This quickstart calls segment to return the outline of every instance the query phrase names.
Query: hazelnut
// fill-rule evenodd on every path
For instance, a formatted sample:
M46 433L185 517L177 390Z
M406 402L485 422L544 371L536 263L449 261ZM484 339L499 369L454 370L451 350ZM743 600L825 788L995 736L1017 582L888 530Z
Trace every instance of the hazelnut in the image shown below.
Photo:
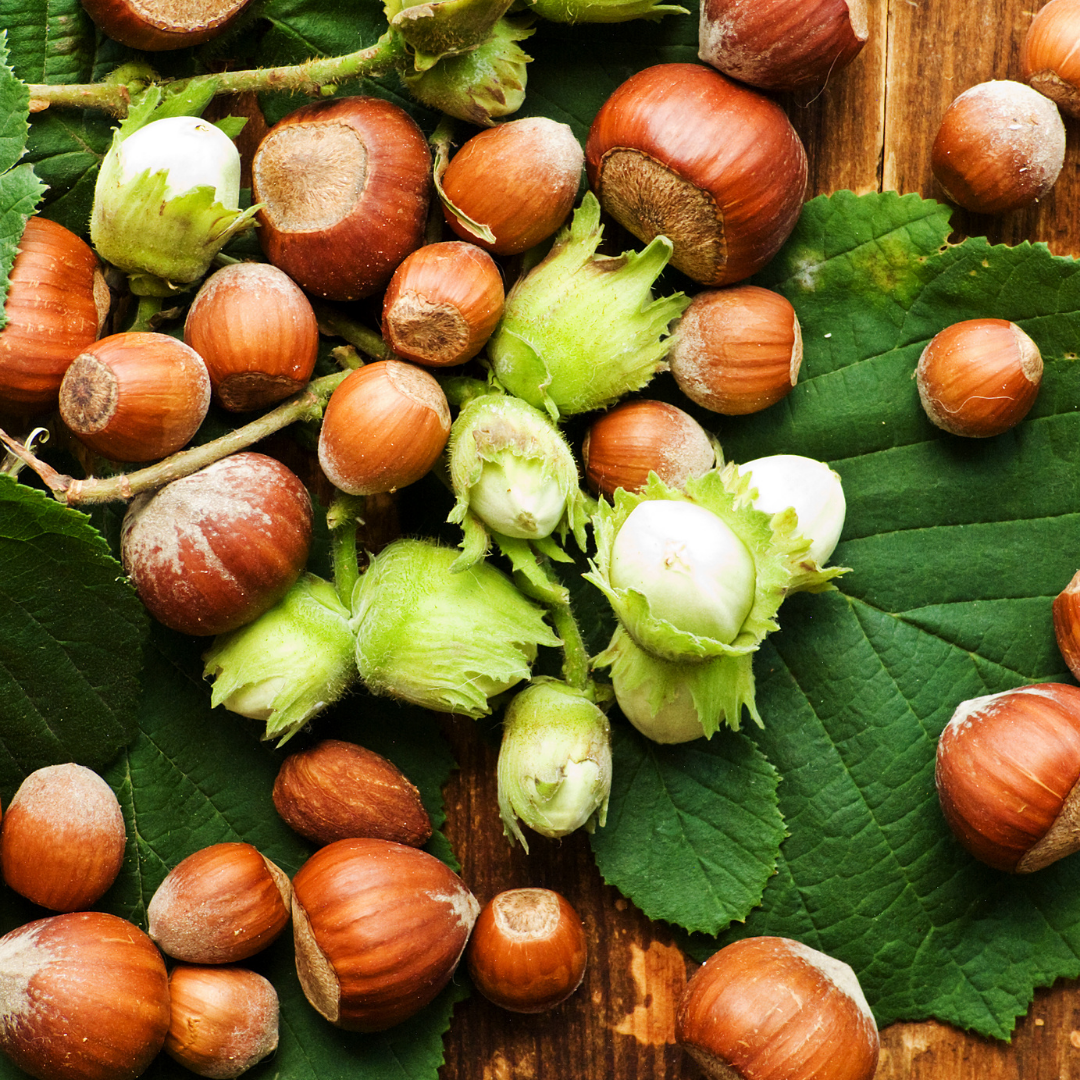
M971 319L953 324L936 334L921 353L915 374L920 400L929 419L938 427L953 434L970 437L989 437L1008 431L1025 417L1034 403L1042 379L1043 365L1039 349L1029 336L1015 324L999 319Z
M698 293L684 312L674 333L668 359L672 374L681 391L694 403L723 415L748 415L769 407L788 395L796 384L804 353L800 324L792 304L784 296L764 288L746 285Z
M314 854L295 876L293 917L298 977L311 1005L331 1023L346 1030L382 1031L411 1017L438 995L455 971L479 911L479 904L457 875L436 858L419 849L376 839L346 839L330 844Z
M280 935L289 921L292 888L284 872L249 843L223 842L198 850L177 864L167 875L150 900L147 910L149 935L172 958L198 964L221 964L241 961L262 950Z
M665 234L675 246L670 263L699 283L715 286L733 283L753 275L772 259L794 228L802 209L807 179L807 159L803 145L783 110L773 101L701 64L671 63L646 68L620 84L595 115L586 144L586 163L589 181L605 210L643 243Z
M737 941L714 954L691 978L676 1013L676 1039L709 1076L721 1080L871 1080L878 1067L879 1039L875 1022L853 970L845 963L793 940L776 937L757 937Z
M125 821L116 795L100 776L84 766L70 763L44 767L28 775L14 795L0 826L0 868L9 887L35 903L55 911L68 912L91 907L115 881L123 861L126 842Z
M612 498L618 488L637 493L645 486L650 472L654 472L670 487L681 488L688 478L700 476L712 469L716 459L715 449L709 435L689 414L673 405L656 400L640 399L621 403L597 418L587 432L582 449L586 482L594 492Z
M935 779L944 818L959 841L973 856L997 869L1018 873L1034 872L1080 848L1080 796L1076 790L1080 772L1080 688L1065 684L1043 683L961 702L938 739Z
M856 58L868 38L867 0L784 0L780 3L746 3L741 0L703 0L700 10L698 57L729 76L757 87L772 90L788 90L807 85L822 85Z
M108 314L111 298L98 258L88 244L63 226L45 218L33 217L27 220L10 273L8 294L4 306L6 324L0 332L0 401L9 409L13 407L36 411L55 407L63 376L75 357L94 343Z
M554 234L564 222L573 207L581 179L583 152L569 125L543 117L528 117L501 123L470 138L452 158L442 178L443 214L451 229L463 239L499 256L520 254ZM491 240L471 229L466 218L490 230Z
M282 271L267 263L236 263L217 270L203 283L190 307L184 325L184 341L198 353L206 364L215 400L229 411L244 411L265 407L301 390L311 377L317 357L319 330L313 308L301 289Z
M143 604L157 621L178 632L204 636L220 634L241 627L266 611L287 593L306 565L313 524L312 500L299 478L274 458L254 452L241 452L222 459L200 471L133 500L124 517L121 536L121 559Z
M1071 116L1080 116L1080 57L1075 46L1080 37L1080 0L1051 0L1037 11L1023 40L1020 56L1021 77L1037 91L1056 103L1062 111Z
M169 1024L169 998L167 974L161 954L143 931L126 920L100 912L64 913L25 924L0 938L0 1048L17 1067L38 1080L132 1080L142 1074L162 1047Z
M518 888L499 893L483 907L473 929L466 955L469 971L479 990L492 1003L513 1012L536 1013L553 1008L574 993L583 981L587 960L587 944L584 928L575 910L565 898L552 890L541 888Z
M405 258L394 273L383 299L382 328L385 340L397 355L426 366L447 367L465 363L483 348L501 316L504 302L504 288L500 272L491 256L477 246L459 241L425 245Z
M283 270L306 291L335 301L353 300L370 296L384 288L398 264L422 242L431 188L431 157L423 132L401 107L377 97L353 96L307 104L273 125L261 142L252 161L253 202L263 204L258 216L260 241L268 260Z
M1055 599L1052 606L1052 615L1057 645L1061 654L1073 676L1080 681L1080 571L1077 571L1066 587Z
M58 395L61 418L78 440L94 452L115 461L142 462L160 459L184 447L200 428L210 405L211 385L205 363L191 347L165 333L125 332L102 338L77 356L65 372Z
M169 1029L163 1048L169 1056L196 1074L214 1080L230 1080L242 1074L276 1050L279 1036L279 1000L273 985L264 977L247 969L229 966L210 967L179 964L173 968L169 980L171 1008Z
M420 847L431 837L432 827L417 790L397 767L381 755L350 742L326 739L307 749L290 754L282 764L274 784L272 797L279 814L293 829L309 840L322 845L345 838L372 837Z
M84 0L83 6L90 17L106 36L131 48L147 51L167 51L200 45L223 33L233 25L251 0L187 0L179 6L170 0Z
M371 363L349 374L334 390L325 410L318 441L319 461L328 479L340 490L353 495L369 495L393 491L420 480L432 467L448 441L450 429L450 409L444 392L438 381L424 369L397 359Z
M971 211L986 214L1001 213L1025 207L1049 194L1063 166L1066 140L1064 125L1054 103L1023 83L1000 79L971 87L953 101L944 114L932 148L931 162L933 174L950 200Z

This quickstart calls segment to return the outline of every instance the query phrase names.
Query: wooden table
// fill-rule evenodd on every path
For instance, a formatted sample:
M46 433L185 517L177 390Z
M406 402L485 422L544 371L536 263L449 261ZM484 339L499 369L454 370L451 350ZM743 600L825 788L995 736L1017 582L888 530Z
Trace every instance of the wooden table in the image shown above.
M575 904L589 931L591 958L584 985L572 999L551 1013L525 1018L502 1012L475 996L457 1008L442 1080L668 1080L702 1075L673 1043L673 1013L690 967L665 927L653 925L598 876L586 838L578 834L558 843L538 838L529 855L507 846L497 816L494 775L497 747L485 741L472 721L447 721L446 730L461 766L447 790L448 833L472 887L483 901L504 888L532 884L559 889ZM1039 4L1013 0L870 0L870 39L859 58L821 93L804 92L780 98L809 151L811 196L849 187L858 193L891 190L942 199L930 172L930 150L942 113L953 98L972 85L992 79L1019 78L1020 43ZM883 1032L878 1080L1053 1080L1080 1077L1080 985L1070 981L1040 994L1009 1045L979 1038L937 1023L896 1023ZM993 242L1045 241L1056 255L1080 255L1080 125L1069 120L1066 164L1055 190L1036 207L991 219L958 211L952 216L957 236L985 235Z

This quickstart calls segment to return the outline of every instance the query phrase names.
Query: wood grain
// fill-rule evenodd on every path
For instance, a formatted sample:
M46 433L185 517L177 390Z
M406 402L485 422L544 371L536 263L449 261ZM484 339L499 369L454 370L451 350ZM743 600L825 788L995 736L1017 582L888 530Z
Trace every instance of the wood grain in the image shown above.
M590 967L582 990L552 1013L537 1017L511 1017L475 996L457 1009L441 1080L685 1080L702 1075L673 1045L673 1012L692 964L685 962L666 928L652 924L599 878L585 836L557 842L539 840L527 855L504 840L495 807L494 767L498 749L470 722L447 721L446 730L462 768L447 789L450 838L463 862L465 876L482 901L506 886L545 885L564 893L582 915L590 934ZM833 77L823 91L778 96L806 144L810 163L809 197L849 187L858 193L891 189L944 200L930 170L930 149L945 107L963 90L989 79L1018 78L1020 42L1040 3L1017 0L870 0L870 41L852 66ZM1018 1025L1011 1045L980 1038L935 1022L894 1024L883 1032L879 1080L1080 1080L1080 986L1072 981L1038 994L1029 1015ZM1069 122L1066 164L1055 190L1036 207L993 218L954 211L955 238L983 234L995 243L1045 242L1056 255L1080 255L1080 133L1075 122Z

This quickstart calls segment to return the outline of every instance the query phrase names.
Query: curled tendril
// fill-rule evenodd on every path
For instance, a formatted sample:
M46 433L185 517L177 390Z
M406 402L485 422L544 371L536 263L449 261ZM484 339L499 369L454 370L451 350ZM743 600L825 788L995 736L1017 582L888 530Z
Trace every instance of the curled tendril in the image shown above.
M3 460L0 464L0 472L14 477L18 475L26 465L27 461L8 449L4 454ZM36 443L46 443L50 437L50 431L44 427L36 427L28 435L22 445L29 451L33 450Z

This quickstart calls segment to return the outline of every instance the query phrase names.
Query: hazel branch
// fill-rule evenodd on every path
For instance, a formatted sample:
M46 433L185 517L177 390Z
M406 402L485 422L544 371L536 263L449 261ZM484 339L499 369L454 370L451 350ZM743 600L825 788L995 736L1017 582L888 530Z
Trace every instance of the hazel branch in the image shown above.
M407 55L405 42L398 33L388 30L373 46L343 56L315 58L298 65L229 71L162 83L170 95L213 84L215 94L232 94L250 91L282 90L317 97L329 86L351 78L379 76L398 65ZM34 84L29 85L31 112L39 112L54 106L100 109L121 118L126 116L132 101L132 87L125 83L103 83L66 85Z
M208 443L179 452L149 467L111 477L89 477L81 480L60 473L38 458L32 451L0 429L0 441L39 476L57 500L71 507L129 500L142 492L155 489L177 479L190 475L231 454L243 449L296 422L319 419L333 390L349 373L339 372L314 380L299 394L250 423Z

